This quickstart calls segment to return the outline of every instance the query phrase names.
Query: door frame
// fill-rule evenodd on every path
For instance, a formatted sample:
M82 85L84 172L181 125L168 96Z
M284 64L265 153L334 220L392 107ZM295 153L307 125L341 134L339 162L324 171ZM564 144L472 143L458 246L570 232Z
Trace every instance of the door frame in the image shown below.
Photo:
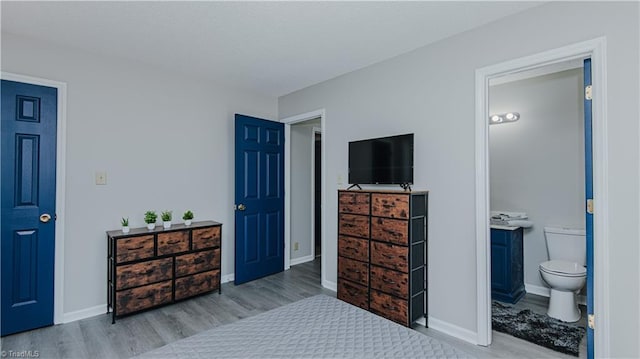
M54 324L58 324L66 322L64 315L64 254L65 220L66 156L66 124L67 102L67 84L63 82L19 74L1 71L0 74L0 79L36 85L52 87L57 89L57 123L56 166L56 202L55 239L54 272L54 307L53 320Z
M492 340L491 313L491 274L489 220L490 208L488 128L489 104L489 79L569 60L590 57L592 62L593 98L592 102L593 144L594 237L594 310L595 314L594 349L596 357L610 357L610 331L609 310L610 306L609 285L606 279L609 275L609 247L606 240L609 236L608 201L607 128L607 76L606 37L599 37L594 39L565 46L551 50L477 69L475 75L475 119L476 227L477 301L477 345L489 346Z
M324 108L317 110L281 119L280 122L284 123L285 131L285 257L284 270L290 269L291 261L290 247L291 235L290 227L291 225L291 211L290 206L291 200L290 196L291 190L291 155L290 151L291 133L291 125L313 119L320 118L321 128L323 132L326 127L326 117ZM321 170L323 174L321 178L321 227L325 229L326 213L326 175L326 141L323 140L321 146ZM326 255L321 255L321 284L323 287L335 290L335 286L326 280ZM326 254L326 231L323 230L321 236L321 252Z

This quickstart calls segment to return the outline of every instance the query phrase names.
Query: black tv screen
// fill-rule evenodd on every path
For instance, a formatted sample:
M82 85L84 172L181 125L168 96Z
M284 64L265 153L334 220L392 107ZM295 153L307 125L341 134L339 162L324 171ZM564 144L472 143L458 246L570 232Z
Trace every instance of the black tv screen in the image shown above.
M349 184L413 184L413 160L414 134L401 135L371 139L349 142Z

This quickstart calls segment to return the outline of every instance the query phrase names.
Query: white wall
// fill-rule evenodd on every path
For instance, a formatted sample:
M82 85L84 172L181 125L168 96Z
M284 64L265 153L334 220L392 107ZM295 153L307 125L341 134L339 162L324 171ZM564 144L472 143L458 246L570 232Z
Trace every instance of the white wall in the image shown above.
M489 87L490 113L520 112L521 116L518 122L490 125L489 130L491 210L526 212L535 226L524 230L524 279L526 284L546 288L539 274L538 265L548 259L543 228L547 226L578 228L585 229L584 154L583 77L581 68Z
M313 203L312 200L312 164L311 160L313 154L311 145L314 140L313 125L292 125L290 134L291 172L291 200L290 204L291 232L291 239L290 252L292 261L298 258L306 257L311 255L311 232L312 220L311 215ZM296 241L299 244L298 250L294 250Z
M266 118L276 118L277 100L232 89L223 89L203 79L189 78L140 64L83 53L10 35L2 32L2 71L61 81L68 84L66 183L64 309L66 314L106 304L106 230L118 229L120 217L129 216L132 226L143 226L143 214L146 209L173 210L177 222L181 222L181 212L187 209L193 210L196 220L215 220L222 223L222 276L233 273L234 230L233 195L234 181L233 148L234 112ZM93 183L95 170L107 171L107 186L98 186Z
M449 329L471 338L476 331L475 153L475 69L601 36L607 37L608 141L607 149L610 237L602 239L609 243L610 284L611 355L618 357L639 357L639 255L639 143L638 73L639 32L637 3L619 3L566 2L546 4L369 67L290 94L279 99L279 117L283 118L321 108L326 110L325 126L327 195L325 228L327 281L336 281L337 226L336 219L337 201L338 177L346 178L348 140L410 132L415 132L415 189L430 189L429 248L429 316L450 325Z

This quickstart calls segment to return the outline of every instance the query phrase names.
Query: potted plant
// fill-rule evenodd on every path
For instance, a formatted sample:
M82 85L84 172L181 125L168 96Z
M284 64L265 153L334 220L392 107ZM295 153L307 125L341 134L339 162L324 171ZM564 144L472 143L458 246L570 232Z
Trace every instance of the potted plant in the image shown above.
M189 210L187 210L183 215L183 217L182 217L185 222L183 223L187 226L190 226L194 217L193 212Z
M122 230L123 233L129 233L130 231L129 225L129 221L128 217L126 218L123 217L121 220Z
M145 211L145 215L144 220L146 224L147 222L147 227L149 230L153 230L155 227L156 222L157 218L157 215L155 211L150 210L146 212Z
M172 211L162 211L161 214L161 218L163 222L163 226L166 230L167 229L171 227L172 214Z

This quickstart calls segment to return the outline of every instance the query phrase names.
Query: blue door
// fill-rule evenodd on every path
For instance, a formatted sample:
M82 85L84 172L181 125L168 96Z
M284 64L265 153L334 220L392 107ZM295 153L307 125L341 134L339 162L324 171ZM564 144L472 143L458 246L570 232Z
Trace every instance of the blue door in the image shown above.
M57 109L57 90L53 88L2 80L1 89L1 222L1 332L2 336L53 324L54 268L56 137Z
M235 218L235 285L280 272L284 270L284 125L280 123L236 114L235 119L235 201L236 205Z
M589 316L594 314L593 297L593 267L594 263L593 258L593 177L592 158L593 154L592 149L592 101L590 96L591 76L591 58L584 60L584 81L585 95L584 99L585 141L585 195L587 201L586 210L586 234L587 246L586 250L587 256L587 313ZM587 355L588 359L594 358L594 329L587 326Z

